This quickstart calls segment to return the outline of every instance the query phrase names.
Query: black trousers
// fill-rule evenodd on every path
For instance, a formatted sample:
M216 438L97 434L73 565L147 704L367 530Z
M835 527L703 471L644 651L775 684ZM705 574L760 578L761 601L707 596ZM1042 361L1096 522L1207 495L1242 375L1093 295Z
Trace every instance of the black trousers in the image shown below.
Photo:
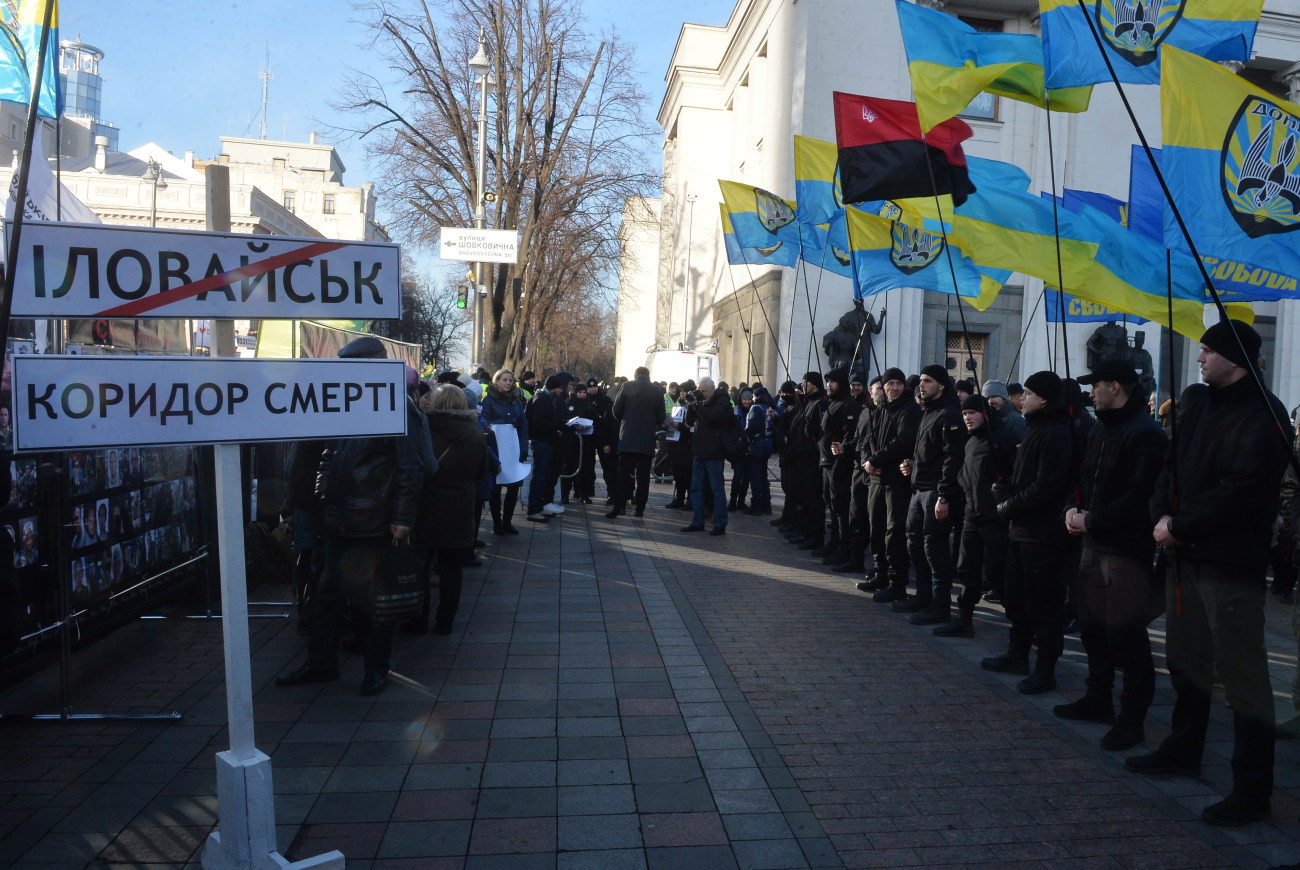
M907 518L907 539L909 556L915 573L916 597L925 602L936 600L949 605L955 572L951 541L952 525L951 506L948 520L938 520L935 516L935 508L939 495L935 490L913 492L909 502Z
M1226 699L1233 713L1234 746L1231 761L1233 777L1232 793L1252 801L1269 798L1273 784L1275 718L1264 633L1265 581L1264 569L1179 558L1176 548L1166 576L1167 662L1176 696L1172 717L1172 732L1161 747L1189 764L1198 764L1203 754L1215 676L1224 684Z
M463 569L467 551L462 548L436 548L435 564L439 577L439 589L438 602L435 614L435 627L450 627L458 610L463 584Z
M847 457L837 457L832 465L822 468L823 484L823 496L829 516L830 526L830 537L828 543L838 547L848 546L849 540L849 511L851 502L852 472L850 461Z
M790 473L796 489L796 497L799 503L801 529L807 538L823 542L826 538L826 509L823 494L821 469L815 461L796 461Z
M366 598L370 595L370 580L380 559L380 552L387 544L388 538L346 538L330 536L326 539L323 569L316 586L316 607L313 614L309 644L309 664L317 670L338 670L338 648L341 637L346 602L351 599L360 606L353 608L354 619L365 619L361 614L368 610ZM365 637L364 665L367 671L388 672L395 623L391 621L367 623L357 625L357 633Z
M1003 605L1010 623L1010 650L1017 653L1028 653L1031 646L1037 647L1040 658L1058 659L1063 652L1063 626L1062 622L1065 591L1059 567L1066 552L1062 545L1011 540L1008 549L1008 557L1003 596Z
M906 529L907 516L910 499L910 488L908 484L886 484L879 482L880 478L873 476L869 483L868 496L869 525L871 537L871 552L877 577L888 577L892 587L901 590L907 586L909 574L909 556Z
M995 576L1001 578L1005 570L1008 544L1006 523L994 514L984 517L966 513L961 531L957 578L964 587L958 601L959 610L965 617L970 617L981 597L987 578Z
M1154 696L1155 672L1147 626L1163 609L1163 589L1155 581L1148 561L1122 555L1101 553L1084 543L1076 587L1076 597L1082 642L1088 658L1087 691L1110 699L1117 669L1122 669L1121 716L1132 721L1142 722Z
M858 468L854 468L851 480L847 532L849 547L849 558L854 561L864 561L871 542L870 503L870 476Z
M636 510L644 510L648 500L650 475L652 456L648 454L622 452L618 454L619 472L616 478L616 491L614 495L614 507L620 510L630 496Z

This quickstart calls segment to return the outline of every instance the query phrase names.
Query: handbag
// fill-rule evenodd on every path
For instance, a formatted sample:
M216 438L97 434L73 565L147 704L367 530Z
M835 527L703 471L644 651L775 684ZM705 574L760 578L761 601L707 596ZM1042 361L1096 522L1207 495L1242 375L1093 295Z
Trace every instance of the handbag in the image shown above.
M376 622L384 622L422 616L425 592L421 553L410 544L408 538L382 548L372 580L371 617Z

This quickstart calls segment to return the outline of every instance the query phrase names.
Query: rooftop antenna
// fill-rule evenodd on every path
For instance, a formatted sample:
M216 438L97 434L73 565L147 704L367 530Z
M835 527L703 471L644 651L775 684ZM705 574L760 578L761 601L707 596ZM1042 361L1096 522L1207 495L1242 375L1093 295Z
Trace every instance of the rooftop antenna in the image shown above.
M271 70L269 56L269 42L266 47L264 67L259 74L262 81L261 113L260 120L259 137L262 141L267 139L267 115L269 88L269 83L273 76Z

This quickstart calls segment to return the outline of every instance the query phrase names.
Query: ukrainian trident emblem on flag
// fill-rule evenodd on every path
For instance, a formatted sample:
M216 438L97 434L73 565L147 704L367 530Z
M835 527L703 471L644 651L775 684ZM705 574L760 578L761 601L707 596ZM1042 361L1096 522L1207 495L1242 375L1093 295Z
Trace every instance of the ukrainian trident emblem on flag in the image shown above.
M924 230L910 227L894 221L891 228L891 238L890 261L898 269L906 274L912 274L925 268L935 261L943 250L944 242L941 238Z
M1222 189L1226 203L1241 229L1252 238L1300 229L1300 149L1296 146L1300 135L1300 119L1266 99L1252 95L1245 100L1229 128L1222 150Z
M1182 16L1186 0L1098 0L1095 11L1096 21L1102 36L1112 48L1135 66L1144 66L1155 61L1159 55L1159 47Z

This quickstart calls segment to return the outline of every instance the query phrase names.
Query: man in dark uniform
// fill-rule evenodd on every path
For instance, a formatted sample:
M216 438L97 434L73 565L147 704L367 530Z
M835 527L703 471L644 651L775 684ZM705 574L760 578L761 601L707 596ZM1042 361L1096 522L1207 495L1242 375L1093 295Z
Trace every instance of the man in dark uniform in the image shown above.
M918 625L949 623L951 610L951 592L955 571L951 541L953 503L961 499L961 493L957 478L962 464L967 434L952 380L943 366L934 363L922 369L918 386L923 409L912 456L904 462L904 475L910 478L912 493L908 511L907 532L910 560L916 573L916 595L890 605L894 611L914 614L909 621Z
M826 373L827 400L819 415L809 420L809 435L817 438L822 479L822 496L830 516L830 536L823 549L813 551L814 556L821 555L823 564L836 565L848 558L850 534L848 529L852 479L852 455L844 449L844 441L850 441L856 429L862 404L849 392L847 368L836 368Z
M1232 790L1226 799L1205 808L1201 819L1216 825L1236 826L1269 817L1273 779L1275 717L1264 632L1266 576L1272 530L1278 514L1281 479L1288 460L1291 431L1284 406L1258 383L1260 335L1239 321L1221 321L1203 334L1198 362L1207 391L1191 399L1177 421L1176 438L1152 497L1153 538L1167 552L1166 599L1167 661L1176 696L1171 733L1154 753L1127 758L1126 767L1142 774L1199 775L1215 679L1222 681L1233 716Z
M800 530L804 536L796 543L800 550L816 550L825 547L826 516L820 469L820 454L815 420L819 420L827 405L822 374L810 370L804 376L801 386L804 402L802 413L791 428L793 458L794 462L792 475L796 488L796 497L800 504Z
M1076 499L1065 515L1066 531L1082 541L1082 554L1075 588L1082 642L1088 657L1087 693L1079 700L1054 707L1055 716L1066 719L1116 723L1112 694L1117 667L1123 671L1120 720L1101 740L1102 749L1127 750L1144 739L1144 721L1154 694L1155 674L1147 625L1163 608L1163 595L1151 572L1153 544L1146 530L1150 499L1165 456L1168 440L1160 426L1146 411L1146 394L1136 371L1128 362L1103 357L1090 374L1078 378L1081 384L1091 385L1098 423L1088 436Z
M862 467L869 477L868 508L874 574L857 585L860 590L874 592L873 600L883 604L905 600L909 573L906 527L907 511L911 496L910 481L901 472L900 465L913 453L922 410L906 389L906 376L901 369L890 367L883 374L884 402L872 411L865 460Z

